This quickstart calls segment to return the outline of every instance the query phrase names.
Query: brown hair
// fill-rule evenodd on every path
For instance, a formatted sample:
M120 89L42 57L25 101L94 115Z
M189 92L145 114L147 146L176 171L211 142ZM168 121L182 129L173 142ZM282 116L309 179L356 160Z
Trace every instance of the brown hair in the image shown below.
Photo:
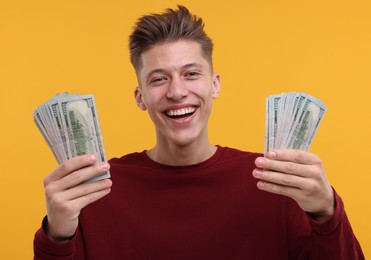
M204 31L204 24L202 19L190 13L186 7L178 5L178 10L168 9L162 14L151 14L140 17L135 25L132 33L129 38L130 59L132 64L137 72L137 74L141 67L141 54L158 43L163 43L169 41L174 41L182 39L195 41L199 43L205 57L210 63L212 67L212 56L213 44L211 40Z

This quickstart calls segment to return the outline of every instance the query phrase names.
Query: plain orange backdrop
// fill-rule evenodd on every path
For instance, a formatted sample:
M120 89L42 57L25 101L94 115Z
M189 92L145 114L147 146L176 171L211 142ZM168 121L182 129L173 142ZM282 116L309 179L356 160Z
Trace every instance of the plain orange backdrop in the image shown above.
M206 23L206 30L215 42L214 70L221 74L222 88L221 95L214 103L214 109L210 122L210 136L213 143L262 153L264 145L265 113L265 97L271 94L292 91L303 91L320 98L329 107L310 151L322 157L329 180L344 200L348 215L366 256L371 257L371 240L370 163L371 63L371 2L358 0L348 1L233 0L225 1L200 1L164 0L158 1L116 0L71 0L59 1L33 0L1 1L0 8L0 114L1 164L0 259L31 259L34 232L38 229L45 212L42 179L58 165L33 122L32 111L56 93L67 91L72 93L95 94L107 156L116 157L132 152L150 148L155 141L152 123L147 115L136 107L133 93L136 83L135 73L130 64L127 47L129 34L136 19L141 15L182 4L203 18Z

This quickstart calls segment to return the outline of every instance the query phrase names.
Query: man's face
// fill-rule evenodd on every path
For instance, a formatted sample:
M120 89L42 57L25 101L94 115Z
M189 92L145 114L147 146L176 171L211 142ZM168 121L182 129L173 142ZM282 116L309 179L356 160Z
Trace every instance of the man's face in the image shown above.
M220 80L219 75L212 73L211 66L202 54L200 44L193 41L179 40L181 41L163 43L156 45L142 54L142 67L138 74L138 78L140 86L135 90L135 95L138 106L143 110L147 110L151 118L155 125L158 144L166 144L187 145L196 141L208 141L207 128L207 124L212 105L212 99L218 97L220 89Z

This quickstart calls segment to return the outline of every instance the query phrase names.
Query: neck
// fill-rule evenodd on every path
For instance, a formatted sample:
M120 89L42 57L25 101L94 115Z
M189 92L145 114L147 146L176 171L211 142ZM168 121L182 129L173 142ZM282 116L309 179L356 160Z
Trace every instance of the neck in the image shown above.
M147 155L153 160L159 163L176 166L197 164L206 160L213 156L217 149L217 147L211 144L207 141L203 144L198 143L198 142L186 145L182 145L158 144L152 149L147 152Z

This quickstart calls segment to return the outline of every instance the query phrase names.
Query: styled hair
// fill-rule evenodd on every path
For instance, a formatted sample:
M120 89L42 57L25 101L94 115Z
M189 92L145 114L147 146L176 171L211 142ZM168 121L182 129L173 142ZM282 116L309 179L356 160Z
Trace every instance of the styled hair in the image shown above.
M167 8L164 13L158 14L151 14L140 17L137 21L129 38L130 60L137 73L141 68L142 65L141 54L145 51L151 48L156 44L180 40L190 40L199 43L204 56L210 63L212 68L212 58L213 44L211 39L207 35L204 30L204 24L202 19L190 13L186 7L178 5L178 10Z

